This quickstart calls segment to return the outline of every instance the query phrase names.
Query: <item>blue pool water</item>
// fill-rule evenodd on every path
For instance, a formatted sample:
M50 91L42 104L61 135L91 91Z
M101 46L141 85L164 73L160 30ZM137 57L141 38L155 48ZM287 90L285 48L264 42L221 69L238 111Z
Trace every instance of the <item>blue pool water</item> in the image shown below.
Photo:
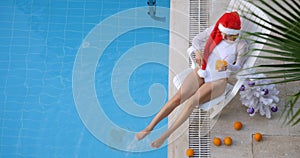
M0 135L0 157L7 158L21 157L28 158L52 158L56 157L69 158L77 157L84 158L88 157L107 158L163 158L167 157L167 146L157 150L149 148L150 138L141 142L135 142L133 138L134 133L144 128L167 99L168 75L169 13L158 8L169 8L169 0L157 1L157 16L166 17L165 21L158 21L147 14L147 0L126 1L122 0L31 0L0 1L0 41ZM158 130L168 124L166 119L157 126Z

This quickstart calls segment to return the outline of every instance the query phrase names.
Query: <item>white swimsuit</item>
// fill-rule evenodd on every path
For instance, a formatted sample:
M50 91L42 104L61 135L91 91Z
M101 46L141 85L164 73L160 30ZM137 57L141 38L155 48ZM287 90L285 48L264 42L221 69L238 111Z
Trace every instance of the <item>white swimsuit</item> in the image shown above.
M240 69L244 63L246 59L244 55L247 51L247 43L246 41L237 39L235 42L231 43L227 42L226 40L222 40L213 50L208 59L204 77L204 81L206 82L210 82L229 77L231 71L236 71ZM214 26L211 26L211 27L200 33L193 39L192 46L188 49L188 53L195 52L195 50L201 50L201 47L203 47L203 42L205 42L209 36ZM226 60L228 64L227 69L226 71L217 71L215 67L217 59L218 60ZM199 70L202 71L204 70Z

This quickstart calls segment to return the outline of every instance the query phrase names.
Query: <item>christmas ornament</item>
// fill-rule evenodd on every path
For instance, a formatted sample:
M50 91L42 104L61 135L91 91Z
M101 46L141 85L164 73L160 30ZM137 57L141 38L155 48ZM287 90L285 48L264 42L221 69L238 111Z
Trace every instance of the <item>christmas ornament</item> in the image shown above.
M240 87L240 99L243 105L247 107L247 114L248 112L250 116L254 116L258 111L263 117L265 114L266 118L271 118L271 113L273 112L277 112L279 108L275 105L279 102L279 98L277 96L279 93L274 84L270 84L270 81L265 79L259 79L255 80L250 78L262 78L266 76L263 74L259 74L257 75L246 76L244 84Z
M263 95L268 95L269 91L268 89L262 89L263 93Z
M243 84L240 88L240 91L244 91L245 90L245 86Z
M278 107L276 106L275 106L271 108L272 112L277 112L278 111Z
M253 109L255 108L250 107L252 108L248 108L247 111L249 114L253 114L255 110Z
M250 80L249 82L248 80L248 86L253 87L255 84L255 82Z

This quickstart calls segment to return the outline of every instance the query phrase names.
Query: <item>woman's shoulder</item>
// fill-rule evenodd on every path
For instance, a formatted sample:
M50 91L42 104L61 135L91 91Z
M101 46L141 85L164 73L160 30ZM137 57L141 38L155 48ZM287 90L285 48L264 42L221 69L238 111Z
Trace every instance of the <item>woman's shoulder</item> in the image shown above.
M243 50L246 52L247 49L248 51L249 42L245 39L240 39L237 44L237 50L239 53L242 49Z
M212 32L215 26L215 24L210 26L205 30L208 30L206 31L210 33L209 34Z
M241 48L242 47L244 47L248 45L250 43L245 39L240 39L237 44L237 46Z
M238 44L247 45L248 43L249 42L245 39L240 39L238 42Z

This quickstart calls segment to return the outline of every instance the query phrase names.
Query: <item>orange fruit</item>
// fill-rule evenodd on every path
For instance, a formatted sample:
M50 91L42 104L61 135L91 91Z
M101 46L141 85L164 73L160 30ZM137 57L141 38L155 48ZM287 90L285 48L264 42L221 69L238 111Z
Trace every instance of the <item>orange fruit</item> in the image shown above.
M218 60L217 59L216 64L215 66L216 70L222 70L220 69L224 66L228 66L228 65L227 61L223 60Z
M225 137L224 140L224 144L228 146L230 146L232 144L232 140L231 137Z
M216 136L213 140L213 144L217 146L220 146L222 143L221 139L217 137Z
M228 66L228 65L227 61L223 60L223 64L224 66Z
M234 129L239 130L243 127L242 123L238 121L234 123Z
M262 139L262 134L258 132L254 134L253 137L256 141L261 141Z
M189 156L189 157L194 155L194 150L190 148L189 147L186 151L186 155Z

